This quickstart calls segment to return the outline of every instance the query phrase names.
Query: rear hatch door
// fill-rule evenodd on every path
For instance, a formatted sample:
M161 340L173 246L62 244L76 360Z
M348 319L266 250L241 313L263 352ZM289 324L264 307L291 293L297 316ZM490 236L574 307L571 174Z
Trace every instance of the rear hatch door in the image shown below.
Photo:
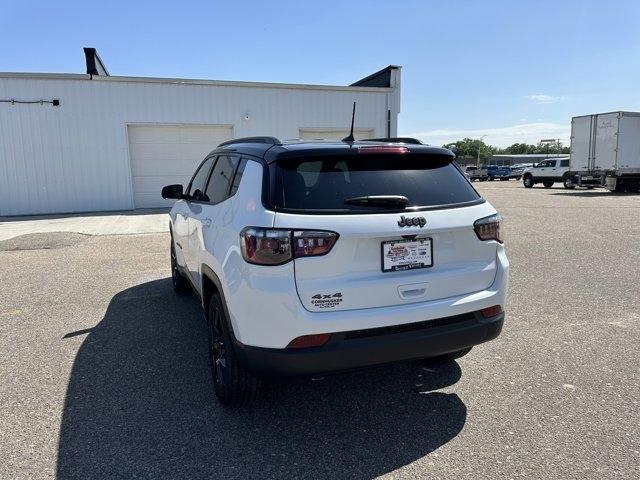
M483 290L493 283L496 272L496 243L480 241L474 231L474 221L493 214L495 210L481 198L448 156L397 154L338 157L289 159L278 164L279 184L283 191L282 202L275 217L275 228L325 230L336 232L340 236L332 249L325 256L296 258L294 262L296 288L301 301L307 310L318 312L384 307L441 299ZM407 206L376 204L348 200L374 196L407 197Z

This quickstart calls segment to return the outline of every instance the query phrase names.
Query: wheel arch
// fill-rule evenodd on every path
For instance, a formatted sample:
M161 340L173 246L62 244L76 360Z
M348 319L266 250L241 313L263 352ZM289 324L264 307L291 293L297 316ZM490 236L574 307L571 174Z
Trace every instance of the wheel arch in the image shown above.
M208 265L204 264L201 267L201 299L205 317L208 318L209 312L209 306L211 299L214 294L217 294L220 298L224 311L228 329L234 340L236 340L236 336L233 327L227 303L222 286L222 283L216 273Z

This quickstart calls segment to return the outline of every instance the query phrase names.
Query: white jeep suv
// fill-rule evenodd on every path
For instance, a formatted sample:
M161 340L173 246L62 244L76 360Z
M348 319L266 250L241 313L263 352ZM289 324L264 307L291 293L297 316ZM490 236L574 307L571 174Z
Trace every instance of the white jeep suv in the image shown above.
M162 197L178 199L170 213L172 281L177 293L192 288L201 299L209 329L210 355L215 391L223 405L241 404L253 399L261 377L301 375L315 376L368 366L442 356L454 359L467 353L474 345L496 338L502 329L509 265L502 242L499 214L476 191L457 166L450 150L427 146L408 138L403 144L386 141L335 142L282 142L270 137L256 137L224 142L204 159L184 192L181 184L164 187Z

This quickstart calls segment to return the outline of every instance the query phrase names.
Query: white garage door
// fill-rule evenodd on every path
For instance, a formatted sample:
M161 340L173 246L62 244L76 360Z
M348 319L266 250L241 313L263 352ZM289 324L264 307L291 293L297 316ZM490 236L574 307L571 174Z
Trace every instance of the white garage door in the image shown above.
M232 126L161 125L137 126L129 125L128 132L134 202L135 208L153 208L171 206L174 201L164 200L161 196L161 187L171 184L182 184L186 187L197 166L209 152L222 142L232 138Z
M300 128L299 133L299 138L307 140L319 139L336 140L340 140L349 135L349 129L338 129L304 128ZM354 138L358 140L374 138L374 129L354 129Z

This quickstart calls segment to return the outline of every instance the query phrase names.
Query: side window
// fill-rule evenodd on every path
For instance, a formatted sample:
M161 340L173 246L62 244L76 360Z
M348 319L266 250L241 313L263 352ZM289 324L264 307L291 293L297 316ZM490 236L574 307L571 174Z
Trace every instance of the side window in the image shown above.
M208 176L216 157L214 156L204 160L194 175L189 185L188 194L193 196L194 200L203 201L208 201L204 192Z
M229 194L229 197L234 196L237 191L239 187L244 170L247 163L247 159L243 158L240 162L236 171L231 187Z
M213 170L208 184L206 190L206 195L211 203L215 204L224 201L228 196L232 180L237 166L239 162L239 157L235 156L229 156L225 155L219 157L217 162Z
M561 160L561 167L569 167L570 162L567 158L567 160Z

